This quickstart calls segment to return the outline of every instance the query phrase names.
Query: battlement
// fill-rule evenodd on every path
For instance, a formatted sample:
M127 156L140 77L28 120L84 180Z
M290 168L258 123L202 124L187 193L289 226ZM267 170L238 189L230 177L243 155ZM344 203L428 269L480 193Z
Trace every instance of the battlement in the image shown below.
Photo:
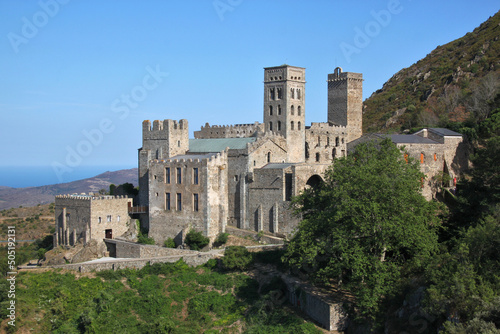
M96 200L109 200L124 199L128 199L129 197L125 195L98 195L98 196L91 194L87 194L84 193L80 194L74 194L56 195L55 198L57 199L61 199L82 200L91 201Z
M328 82L336 81L351 80L361 80L362 82L363 78L362 73L347 72L343 72L342 68L341 67L337 67L336 69L335 67L334 73L328 74Z
M228 149L226 148L225 150L215 154L213 154L205 158L192 158L170 159L155 159L150 162L153 164L177 163L188 163L201 164L205 162L209 165L217 165L225 162L227 157Z
M156 132L166 132L164 133L170 132L174 130L188 130L188 122L185 118L178 121L169 119L162 120L164 121L156 120L153 121L153 126L151 126L151 122L148 120L143 121L143 135L147 137L149 133Z
M310 127L307 127L306 130L313 131L323 131L334 130L338 132L346 132L347 128L346 126L341 126L333 124L326 122L312 122Z
M227 138L239 138L250 137L259 129L263 130L263 124L256 122L252 124L219 125L212 125L212 126L208 123L201 127L200 131L195 131L193 136L197 139Z

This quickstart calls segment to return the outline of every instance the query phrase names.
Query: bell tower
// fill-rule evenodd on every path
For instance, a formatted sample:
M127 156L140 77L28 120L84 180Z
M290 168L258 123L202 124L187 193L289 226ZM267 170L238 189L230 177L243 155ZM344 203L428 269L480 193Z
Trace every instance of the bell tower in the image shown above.
M288 162L305 162L305 68L286 65L264 68L264 117L265 131L279 134L286 138L288 146Z
M362 85L363 79L361 73L343 72L341 67L337 67L332 74L328 74L328 122L340 126L346 126L347 134L347 143L362 136Z

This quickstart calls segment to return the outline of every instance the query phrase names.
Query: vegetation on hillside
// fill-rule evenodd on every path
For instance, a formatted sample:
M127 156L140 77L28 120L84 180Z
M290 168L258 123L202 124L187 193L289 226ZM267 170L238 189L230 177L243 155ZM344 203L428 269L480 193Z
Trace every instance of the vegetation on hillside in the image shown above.
M451 126L460 127L461 123L479 123L488 117L491 110L487 105L495 96L499 86L500 66L500 11L472 32L443 46L439 46L426 57L411 66L396 73L384 86L365 101L365 107L363 115L363 132L398 131L427 126L449 127Z
M221 273L214 269L215 260L209 261L206 266L191 269L180 259L175 263L149 265L140 270L127 269L114 271L103 271L96 274L80 275L58 271L52 271L33 273L21 273L17 278L16 306L17 321L15 329L21 332L30 330L39 333L180 333L241 333L242 329L246 333L319 333L315 326L306 322L285 309L283 304L274 304L270 294L274 287L262 287L263 294L258 293L259 285L256 281L241 273ZM5 279L0 284L1 318L6 319L6 307L7 283Z
M337 160L327 173L325 185L317 189L310 189L294 200L298 210L304 217L295 236L289 241L287 251L283 259L313 280L336 284L352 292L356 297L351 313L360 322L369 324L374 331L436 333L500 333L500 198L500 109L498 103L500 96L499 92L487 105L490 109L483 120L470 125L469 132L477 134L474 141L475 153L471 159L474 166L469 173L460 179L456 196L452 194L446 210L435 202L424 203L418 195L421 176L411 160L407 165L398 149L388 141L378 145L360 145L354 154Z
M286 261L292 266L298 267L312 279L338 284L354 293L357 298L356 305L360 316L374 319L378 314L382 298L393 293L393 289L401 279L405 267L420 268L438 251L439 205L434 202L427 202L421 193L421 180L424 176L420 171L419 162L411 159L406 162L402 152L388 138L377 144L371 142L358 145L355 153L341 159L337 159L325 174L325 183L317 188L310 188L294 200L297 211L305 217L300 224L297 232L287 245Z

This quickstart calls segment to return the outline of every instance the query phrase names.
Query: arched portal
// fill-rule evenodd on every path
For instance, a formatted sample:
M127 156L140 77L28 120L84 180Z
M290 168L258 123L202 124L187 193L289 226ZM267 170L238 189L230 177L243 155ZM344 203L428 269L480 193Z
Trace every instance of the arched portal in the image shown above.
M313 188L316 188L322 185L324 181L323 180L320 175L315 174L310 177L307 182L306 185Z

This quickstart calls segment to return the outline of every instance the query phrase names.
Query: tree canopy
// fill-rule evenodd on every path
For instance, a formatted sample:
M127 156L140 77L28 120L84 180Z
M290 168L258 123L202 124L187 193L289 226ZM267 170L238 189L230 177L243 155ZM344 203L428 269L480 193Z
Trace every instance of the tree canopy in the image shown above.
M294 267L299 268L313 279L324 281L333 280L354 292L358 297L357 305L364 314L370 316L376 312L382 296L390 292L392 284L398 279L403 264L410 262L418 267L432 254L437 250L437 230L441 224L437 214L439 207L435 202L427 202L421 193L422 181L425 175L420 172L418 162L406 156L388 139L378 142L363 143L357 146L355 153L335 161L326 173L324 184L319 187L307 189L293 201L297 213L302 215L303 219L292 239L288 242L284 260Z

